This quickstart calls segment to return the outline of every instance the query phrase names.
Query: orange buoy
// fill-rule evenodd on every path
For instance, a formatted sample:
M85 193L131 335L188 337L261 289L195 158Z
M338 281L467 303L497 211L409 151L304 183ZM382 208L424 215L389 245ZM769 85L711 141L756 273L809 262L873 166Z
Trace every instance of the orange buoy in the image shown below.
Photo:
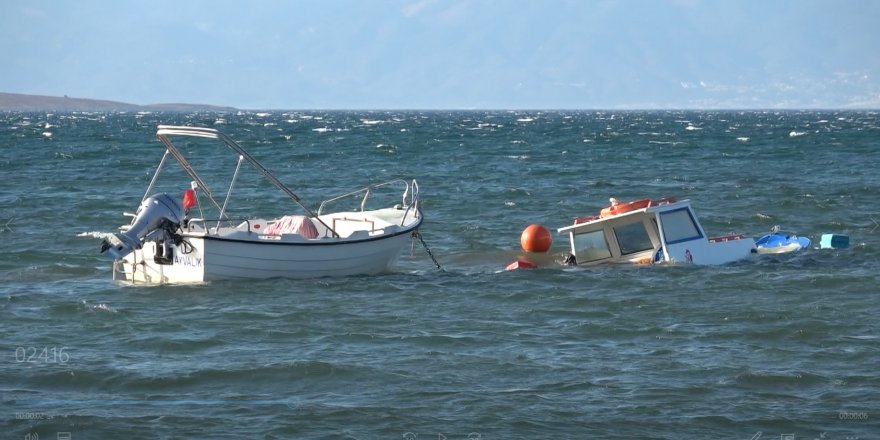
M552 242L552 238L548 229L542 225L532 224L527 227L521 234L521 246L524 251L529 252L546 252L550 249Z

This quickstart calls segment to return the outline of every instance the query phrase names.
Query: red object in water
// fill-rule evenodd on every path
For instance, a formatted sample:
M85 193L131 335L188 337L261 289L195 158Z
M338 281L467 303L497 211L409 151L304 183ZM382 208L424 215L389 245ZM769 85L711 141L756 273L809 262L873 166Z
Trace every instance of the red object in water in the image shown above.
M184 191L183 200L183 206L185 210L187 210L195 206L196 206L196 202L195 193L193 189L188 189Z
M542 225L532 224L527 227L521 234L521 245L522 249L528 252L546 252L550 249L552 242L552 238L548 229Z
M519 269L536 269L538 266L531 262L523 259L518 259L507 266L505 270L507 271L511 271Z

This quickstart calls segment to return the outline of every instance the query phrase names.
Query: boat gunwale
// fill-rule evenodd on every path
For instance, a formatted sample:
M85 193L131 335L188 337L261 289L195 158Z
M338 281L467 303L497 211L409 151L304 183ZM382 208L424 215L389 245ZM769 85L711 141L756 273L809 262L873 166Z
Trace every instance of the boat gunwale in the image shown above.
M405 227L401 231L362 238L350 239L346 238L328 239L330 240L319 239L310 241L294 242L289 242L274 240L248 240L233 238L228 238L202 233L185 232L180 235L186 238L195 238L218 241L244 243L258 245L293 246L333 246L349 244L357 244L393 238L402 235L414 232L420 227L424 218L420 215L416 223Z

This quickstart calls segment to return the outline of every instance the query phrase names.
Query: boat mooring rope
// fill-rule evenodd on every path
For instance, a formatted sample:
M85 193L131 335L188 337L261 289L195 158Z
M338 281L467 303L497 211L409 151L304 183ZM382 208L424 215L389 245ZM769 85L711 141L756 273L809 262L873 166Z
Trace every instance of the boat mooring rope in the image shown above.
M443 270L440 264L424 240L422 236L418 231L414 231L411 235L415 238L418 238L421 243L429 256L437 267L438 270Z

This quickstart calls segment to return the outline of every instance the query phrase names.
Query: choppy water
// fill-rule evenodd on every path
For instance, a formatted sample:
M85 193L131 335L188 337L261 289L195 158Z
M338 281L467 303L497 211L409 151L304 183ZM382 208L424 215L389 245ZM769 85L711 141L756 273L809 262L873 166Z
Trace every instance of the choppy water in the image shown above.
M880 112L277 112L264 114L0 114L0 341L0 438L58 439L181 438L535 439L540 438L782 438L880 438L880 290L878 280L880 233ZM402 256L393 272L379 276L295 281L216 282L191 286L133 287L111 282L110 263L98 256L98 235L115 230L136 207L162 153L154 134L157 123L216 126L240 141L313 205L328 196L399 176L419 179L426 218L422 233L445 270L438 272L420 246ZM567 268L554 264L566 254L565 238L558 236L544 270L507 273L500 270L518 255L519 233L531 222L554 228L569 224L573 217L597 212L611 195L622 200L669 196L690 199L710 235L740 232L757 237L777 224L818 241L822 232L850 235L851 248L762 257L713 269L682 266ZM241 187L232 199L244 213L280 214L274 190ZM206 165L228 174L234 165L225 155L201 157Z

